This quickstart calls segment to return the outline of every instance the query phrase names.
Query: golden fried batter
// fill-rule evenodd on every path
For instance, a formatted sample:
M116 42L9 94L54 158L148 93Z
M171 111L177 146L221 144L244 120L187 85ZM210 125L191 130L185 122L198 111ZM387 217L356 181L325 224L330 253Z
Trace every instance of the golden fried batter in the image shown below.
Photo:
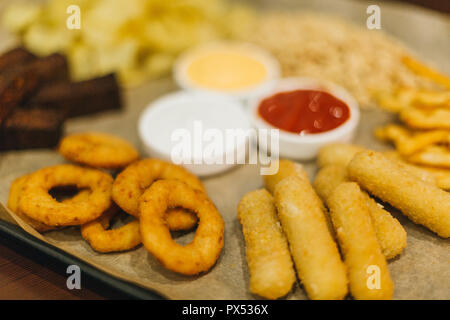
M264 181L266 189L270 192L273 193L276 184L288 176L292 176L293 175L297 176L301 178L308 179L308 176L306 172L303 167L299 164L289 160L281 159L278 164L278 168L279 168L277 173L273 175L264 175Z
M375 229L376 235L386 259L391 259L401 253L406 246L406 232L397 219L396 219L387 211L366 193L362 191L362 195L368 207L372 222ZM340 184L349 181L346 168L338 165L329 165L322 168L317 174L314 181L314 188L323 201L327 203L330 195Z
M274 193L275 202L283 229L286 235L297 271L299 277L310 299L343 299L347 293L347 279L345 266L341 260L338 249L328 228L321 201L308 181L295 176L291 176L284 179L276 185Z
M39 232L44 232L56 229L56 227L50 226L33 219L22 213L19 209L19 202L22 191L27 180L30 175L26 175L21 177L14 180L10 187L9 193L8 204L8 208L13 212L21 219L32 227Z
M381 251L369 213L369 209L358 185L352 182L347 182L339 185L331 194L328 199L331 217L344 258L345 263L348 271L350 283L350 292L355 299L361 299L365 300L372 299L392 299L393 291L393 283L390 277L385 258ZM379 287L376 286L377 281L375 279L375 286L371 286L371 277L377 277L371 273L379 271Z
M28 178L23 188L19 201L19 210L31 218L47 225L54 226L80 225L98 218L111 204L111 191L113 179L110 175L99 170L86 168L68 164L64 164L41 169L31 174ZM48 193L50 189L59 186L66 186L73 185L80 189L91 189L87 198L79 201L59 202Z
M169 270L187 275L192 275L207 271L215 264L223 247L224 235L224 223L220 214L214 205L202 191L196 190L181 181L173 180L159 180L152 184L144 193L140 199L140 229L143 244L150 253ZM192 242L184 246L176 243L172 238L164 217L169 207L181 207L196 213L199 219L199 223Z
M238 218L242 226L244 236L246 245L246 254L250 276L250 291L253 293L269 299L276 299L286 295L291 289L296 280L295 273L287 241L284 235L279 222L273 198L267 190L263 189L247 193L240 201L238 207Z
M442 237L446 238L450 237L450 194L433 185L426 183L404 170L395 162L388 159L381 154L373 151L364 151L356 155L350 163L348 167L348 172L351 179L357 182L365 189L382 200L389 203L398 209L407 216L414 222L422 225L433 231Z
M126 212L136 217L139 217L139 199L143 193L151 184L157 180L178 180L184 182L193 188L198 190L205 191L204 187L200 180L194 175L184 168L159 159L144 159L130 165L117 175L112 188L112 196L115 202Z
M356 153L365 150L363 147L355 145L344 143L333 143L320 148L317 159L317 163L319 167L323 167L330 164L337 164L342 166L346 166L350 161Z
M92 248L96 251L104 253L125 251L133 249L141 243L141 239L138 220L134 220L119 228L107 230L110 224L111 219L119 212L119 208L114 203L104 214L95 220L81 226L81 233L83 238L88 241Z
M126 166L139 158L139 155L136 149L124 139L105 133L90 132L90 133L73 134L65 137L60 141L59 152L68 160L96 168L115 169L122 168Z

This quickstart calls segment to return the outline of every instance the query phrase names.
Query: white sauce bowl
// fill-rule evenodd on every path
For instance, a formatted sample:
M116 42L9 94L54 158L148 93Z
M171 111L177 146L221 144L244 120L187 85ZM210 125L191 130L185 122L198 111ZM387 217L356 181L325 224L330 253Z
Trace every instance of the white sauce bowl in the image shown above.
M178 91L164 96L149 104L140 117L138 127L139 136L143 145L144 152L149 156L164 159L182 165L195 174L201 176L213 175L229 169L239 163L245 163L245 154L243 159L238 159L231 164L220 160L225 159L227 154L237 154L237 148L244 148L248 142L248 138L231 145L223 144L223 148L218 148L219 152L211 154L205 151L207 147L212 145L208 138L212 139L211 134L221 133L226 137L226 130L233 129L249 130L251 126L247 116L239 102L226 99L220 99L216 97L196 95L185 91ZM174 159L174 149L180 150L180 146L185 146L192 151L190 155ZM201 123L203 136L196 135L199 131L199 123ZM199 146L202 146L194 150L194 145ZM173 140L183 140L187 139L183 142ZM200 153L196 153L199 149L202 149ZM205 134L208 129L212 130Z

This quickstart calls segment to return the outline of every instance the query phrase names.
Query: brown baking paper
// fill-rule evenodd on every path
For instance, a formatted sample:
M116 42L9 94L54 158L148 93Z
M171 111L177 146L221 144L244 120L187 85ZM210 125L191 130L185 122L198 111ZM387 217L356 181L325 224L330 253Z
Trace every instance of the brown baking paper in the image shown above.
M163 296L173 299L248 299L259 298L249 293L249 278L245 255L244 241L240 225L236 217L237 205L241 197L248 192L262 187L262 181L257 165L242 165L223 174L203 179L208 193L225 220L225 243L220 258L210 272L196 277L182 276L167 270L158 263L142 246L135 250L123 253L100 254L92 250L87 242L81 238L79 228L75 227L39 234L1 205L0 210L0 219L14 220L28 233L78 258L111 275L157 292ZM395 285L394 299L450 299L450 241L440 238L423 227L414 224L400 214L394 212L408 233L407 247L401 255L387 264ZM126 110L70 120L65 128L67 133L91 130L104 131L119 135L139 146L136 124L140 113L150 101L165 93L176 90L171 79L163 79L126 92ZM449 25L444 21L432 19L433 16L414 9L412 16L420 20L421 28L427 28L427 22L432 22L427 33L418 32L414 38L407 34L405 24L412 23L410 16L405 17L398 6L386 7L382 5L382 18L385 25L399 37L403 35L408 44L433 60L439 65L448 65L445 54L433 52L429 47L421 47L422 43L433 44L433 38L438 48L444 49L441 41L447 41L446 53L449 52ZM54 150L38 150L36 151L10 152L0 155L0 202L6 205L10 184L15 178L47 166L65 162ZM390 116L380 111L363 111L356 143L378 150L387 147L376 142L372 135L373 128L391 120ZM336 9L336 3L340 3L337 11L351 18L357 16L357 10L365 14L364 2L322 1L322 9L327 10ZM307 298L298 282L286 299L303 299ZM177 236L177 241L185 243L192 239L192 233ZM314 163L310 162L304 164L312 178L316 169Z

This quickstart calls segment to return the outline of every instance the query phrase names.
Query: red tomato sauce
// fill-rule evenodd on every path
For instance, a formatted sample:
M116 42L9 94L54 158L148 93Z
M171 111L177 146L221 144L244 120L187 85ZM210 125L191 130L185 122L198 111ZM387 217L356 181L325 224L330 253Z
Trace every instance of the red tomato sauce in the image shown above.
M267 122L273 126L288 132L300 134L310 134L326 132L335 128L343 124L350 116L350 110L347 104L327 92L314 90L294 90L296 91L282 92L274 95L263 100L260 104L258 108L259 115Z

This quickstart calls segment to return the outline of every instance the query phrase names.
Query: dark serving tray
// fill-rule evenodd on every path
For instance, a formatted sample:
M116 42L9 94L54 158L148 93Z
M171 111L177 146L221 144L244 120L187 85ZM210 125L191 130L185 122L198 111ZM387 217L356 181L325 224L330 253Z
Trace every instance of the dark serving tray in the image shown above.
M115 292L118 297L125 299L141 299L148 300L163 299L161 296L149 290L127 282L118 279L103 272L73 256L36 238L22 230L20 227L0 219L0 240L5 240L27 250L30 250L29 255L47 262L39 261L41 264L50 265L58 264L67 266L70 265L78 265L80 268L85 280L94 282L105 289L105 291L110 290ZM61 269L65 271L66 268Z

